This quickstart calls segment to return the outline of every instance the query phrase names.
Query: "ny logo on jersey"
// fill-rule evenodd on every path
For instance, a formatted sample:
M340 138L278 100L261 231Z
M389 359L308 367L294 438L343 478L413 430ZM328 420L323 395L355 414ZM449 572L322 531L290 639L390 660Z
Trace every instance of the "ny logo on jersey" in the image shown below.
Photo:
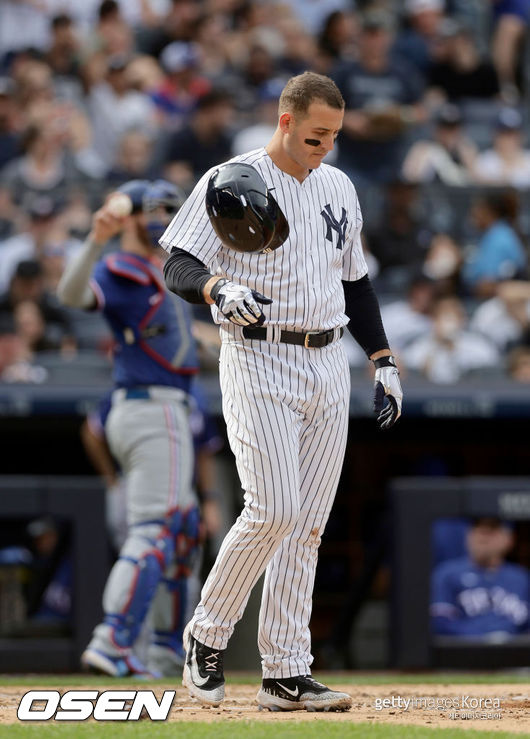
M331 211L331 207L328 203L321 212L321 214L326 222L327 225L326 240L333 241L332 235L332 231L337 231L337 249L343 249L345 239L345 235L348 222L345 209L342 206L342 212L340 221L338 221Z

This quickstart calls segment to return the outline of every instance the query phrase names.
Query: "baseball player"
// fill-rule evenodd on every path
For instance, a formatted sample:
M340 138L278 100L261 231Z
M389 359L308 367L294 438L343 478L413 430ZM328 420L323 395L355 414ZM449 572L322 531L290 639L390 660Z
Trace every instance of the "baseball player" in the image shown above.
M507 640L510 636L528 631L530 598L528 571L519 565L504 561L514 542L514 534L509 524L494 517L482 517L475 520L469 529L466 538L467 552L466 556L454 558L441 563L434 569L431 585L431 626L434 634L498 641Z
M346 443L351 379L341 338L346 324L376 366L376 408L381 427L390 427L400 415L402 394L398 375L380 318L379 305L369 281L360 238L362 220L356 190L343 172L320 162L331 149L342 124L345 103L336 85L327 77L307 72L288 81L280 97L278 126L268 146L248 153L204 174L160 242L171 253L163 269L168 287L189 301L210 303L221 334L220 377L227 431L245 494L244 509L227 535L201 593L201 600L183 635L187 653L183 679L192 696L209 705L218 705L224 698L223 653L257 579L265 571L258 640L264 677L257 698L259 706L273 710L349 710L352 699L315 681L311 676L310 612L318 548L338 484Z
M119 189L130 198L131 215L114 215L109 200L94 215L90 234L79 254L67 267L57 291L64 304L89 310L100 309L111 327L115 339L114 366L115 389L105 428L108 443L127 480L128 535L110 574L103 595L104 620L95 628L91 641L82 656L82 665L117 677L132 674L158 675L157 671L149 671L131 652L153 598L154 641L149 655L182 663L181 633L173 620L173 600L181 596L182 580L179 575L197 542L199 519L197 504L192 488L193 452L188 417L188 399L197 364L187 305L170 294L165 288L160 262L155 253L159 237L182 202L177 189L168 182L133 180ZM121 234L121 250L99 259L105 245L116 234Z
M199 599L202 550L219 531L222 521L216 482L214 456L222 447L223 442L217 430L216 424L207 409L207 400L196 381L190 392L189 422L194 448L194 488L199 499L201 512L200 537L204 546L198 548L194 562L188 555L188 538L177 537L177 555L180 545L184 545L184 557L178 570L178 579L172 576L173 601L170 605L173 617L172 636L174 647L168 651L165 642L167 635L155 633L151 639L145 639L150 627L145 627L135 648L137 654L141 654L143 645L146 649L146 663L149 670L166 676L181 675L184 663L184 653L182 647L182 632L186 621ZM97 407L87 417L81 427L81 436L86 453L106 484L106 513L107 525L114 551L119 553L127 536L127 498L126 483L110 452L105 433L106 421L112 406L112 392L104 395ZM164 598L154 600L157 608L165 608ZM166 618L166 614L160 613L160 618Z

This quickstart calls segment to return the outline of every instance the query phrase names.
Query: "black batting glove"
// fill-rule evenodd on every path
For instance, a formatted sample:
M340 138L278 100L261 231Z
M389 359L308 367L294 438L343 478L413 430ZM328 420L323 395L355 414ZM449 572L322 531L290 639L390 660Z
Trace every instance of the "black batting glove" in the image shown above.
M402 402L403 394L399 377L399 373L393 356L385 356L373 361L376 369L374 381L374 411L377 415L377 422L380 429L385 430L389 429L399 418L401 414Z

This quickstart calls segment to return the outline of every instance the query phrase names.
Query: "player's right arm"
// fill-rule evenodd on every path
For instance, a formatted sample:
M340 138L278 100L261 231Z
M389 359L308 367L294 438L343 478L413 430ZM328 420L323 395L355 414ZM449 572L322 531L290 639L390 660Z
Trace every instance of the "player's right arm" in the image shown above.
M208 182L215 168L211 168L200 180L163 235L159 244L171 253L164 266L164 276L168 289L191 303L216 304L220 312L231 322L242 326L261 325L266 318L257 303L270 304L272 300L245 286L237 284L220 275L215 275L206 267L214 262L221 244L210 222L205 205L205 199Z
M96 295L90 284L90 280L94 266L99 258L106 243L122 229L124 218L112 215L104 206L93 215L91 231L79 252L67 265L58 285L57 294L62 303L71 307L90 310L96 307L97 303Z
M257 303L269 304L273 301L257 291L231 281L223 277L213 275L199 259L180 248L174 248L164 267L164 275L167 287L182 298L192 303L204 303L211 304L215 303L220 312L232 323L243 326L260 326L265 322L265 316Z

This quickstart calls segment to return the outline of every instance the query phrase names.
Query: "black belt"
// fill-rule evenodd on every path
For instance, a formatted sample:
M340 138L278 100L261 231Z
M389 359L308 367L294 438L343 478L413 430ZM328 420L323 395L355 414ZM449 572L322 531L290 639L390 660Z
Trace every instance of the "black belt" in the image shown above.
M279 342L304 346L308 348L322 348L333 342L337 338L341 338L344 332L344 328L342 326L336 334L334 329L318 332L306 332L308 333L281 330ZM257 327L245 326L243 329L243 336L248 339L267 340L267 329L263 327Z

